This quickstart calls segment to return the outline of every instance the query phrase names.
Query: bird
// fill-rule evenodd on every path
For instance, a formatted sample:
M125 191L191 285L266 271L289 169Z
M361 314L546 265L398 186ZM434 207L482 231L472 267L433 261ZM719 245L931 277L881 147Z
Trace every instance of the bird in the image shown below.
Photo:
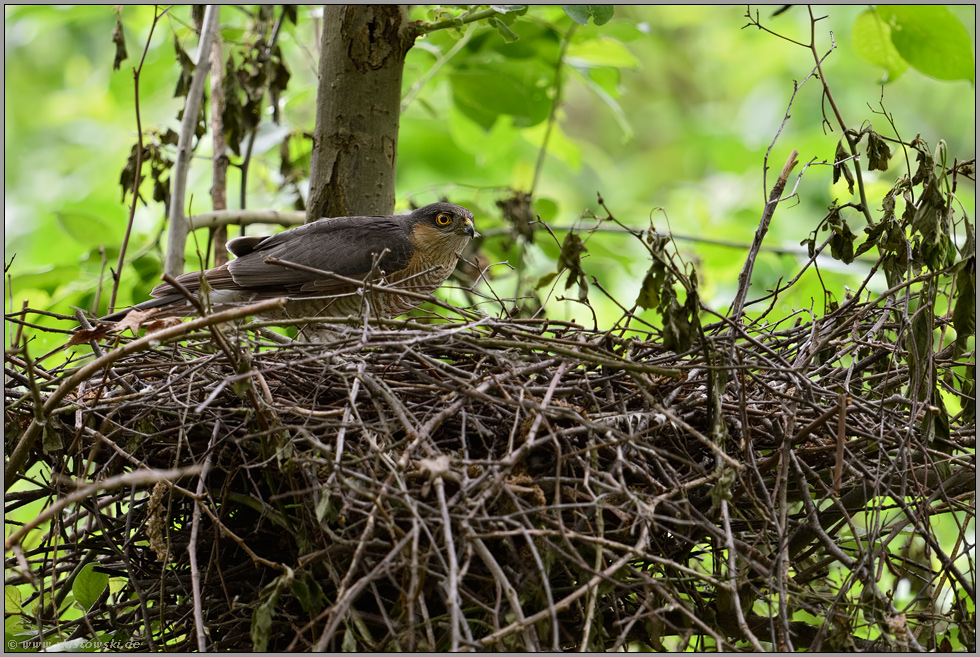
M206 281L208 304L213 312L244 303L282 297L288 299L282 309L269 314L270 319L313 317L345 317L366 312L375 317L394 318L413 309L450 276L465 246L477 235L471 210L442 201L419 208L409 214L382 216L355 216L324 218L269 236L243 236L228 241L227 249L235 258L215 268L180 275L175 280L191 293L201 299L202 280ZM182 317L197 314L197 309L177 287L163 282L150 291L152 299L102 317L101 321L119 322L132 310L158 309L155 318ZM375 283L394 290L367 289L361 283ZM396 290L406 290L416 295L399 294Z

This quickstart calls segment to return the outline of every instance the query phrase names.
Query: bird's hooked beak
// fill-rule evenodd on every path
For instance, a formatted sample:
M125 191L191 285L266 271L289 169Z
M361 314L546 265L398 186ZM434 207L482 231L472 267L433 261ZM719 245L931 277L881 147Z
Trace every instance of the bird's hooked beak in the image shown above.
M462 233L466 235L471 238L479 237L479 233L475 230L475 226L471 218L466 218L463 226Z

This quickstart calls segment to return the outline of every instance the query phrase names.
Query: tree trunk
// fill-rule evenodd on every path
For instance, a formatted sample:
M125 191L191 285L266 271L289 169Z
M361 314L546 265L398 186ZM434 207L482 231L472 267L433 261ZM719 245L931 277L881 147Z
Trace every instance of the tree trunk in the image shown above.
M308 222L323 217L391 213L395 207L395 171L402 77L406 53L414 41L414 31L406 19L406 8L399 5L325 5L319 69L319 82L307 214Z

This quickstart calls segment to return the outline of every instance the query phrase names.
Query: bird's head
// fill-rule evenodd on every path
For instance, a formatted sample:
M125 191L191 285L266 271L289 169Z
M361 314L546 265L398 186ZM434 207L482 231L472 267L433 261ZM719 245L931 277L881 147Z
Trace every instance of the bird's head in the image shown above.
M446 257L451 257L461 252L470 240L478 235L473 222L473 213L464 207L449 203L442 202L428 205L414 211L408 218L411 225L412 240L416 246L428 252Z
M464 207L449 203L442 202L428 205L416 210L410 215L414 224L423 223L434 227L443 234L454 234L472 238L477 235L473 221L474 216L472 212Z

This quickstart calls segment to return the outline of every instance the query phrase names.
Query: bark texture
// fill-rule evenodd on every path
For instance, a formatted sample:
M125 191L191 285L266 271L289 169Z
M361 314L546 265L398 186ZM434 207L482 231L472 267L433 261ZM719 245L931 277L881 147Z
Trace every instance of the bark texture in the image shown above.
M336 216L392 214L395 198L395 171L402 76L406 53L413 44L415 33L406 19L406 8L399 5L325 5L319 69L319 81L307 220Z

